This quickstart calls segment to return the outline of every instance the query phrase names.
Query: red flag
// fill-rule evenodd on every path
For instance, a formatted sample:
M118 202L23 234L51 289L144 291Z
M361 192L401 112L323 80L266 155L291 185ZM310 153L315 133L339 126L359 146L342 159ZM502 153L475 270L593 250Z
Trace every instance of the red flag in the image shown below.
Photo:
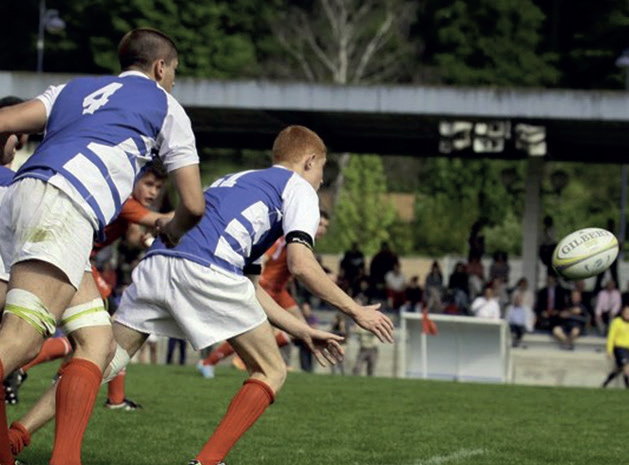
M429 318L428 309L422 309L422 333L425 334L437 336L438 332L437 326L434 321Z

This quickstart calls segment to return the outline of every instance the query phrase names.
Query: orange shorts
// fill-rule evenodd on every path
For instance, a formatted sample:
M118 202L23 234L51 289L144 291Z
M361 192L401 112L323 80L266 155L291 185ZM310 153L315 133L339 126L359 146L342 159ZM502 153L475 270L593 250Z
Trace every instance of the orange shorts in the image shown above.
M280 291L272 291L266 290L269 294L282 308L287 309L298 306L296 302L286 288L284 288Z

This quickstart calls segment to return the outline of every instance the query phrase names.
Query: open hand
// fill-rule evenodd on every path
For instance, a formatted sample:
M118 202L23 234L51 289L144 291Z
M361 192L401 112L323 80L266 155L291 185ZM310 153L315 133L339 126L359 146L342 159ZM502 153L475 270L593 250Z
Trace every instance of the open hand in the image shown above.
M310 328L310 330L300 338L311 351L320 365L324 367L330 365L334 365L343 361L344 357L344 350L340 343L344 341L344 338L329 332Z
M388 317L378 310L381 304L362 306L354 317L355 322L361 327L371 332L382 342L393 343L393 338L394 326L389 317Z

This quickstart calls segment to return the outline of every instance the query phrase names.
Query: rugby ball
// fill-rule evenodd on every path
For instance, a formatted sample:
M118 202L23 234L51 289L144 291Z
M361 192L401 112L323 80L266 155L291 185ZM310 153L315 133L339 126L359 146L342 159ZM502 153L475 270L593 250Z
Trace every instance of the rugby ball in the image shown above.
M615 260L619 252L618 241L614 234L606 230L598 228L585 228L569 234L560 241L553 252L552 261L553 268L562 276L570 280L585 279L596 275L606 270Z

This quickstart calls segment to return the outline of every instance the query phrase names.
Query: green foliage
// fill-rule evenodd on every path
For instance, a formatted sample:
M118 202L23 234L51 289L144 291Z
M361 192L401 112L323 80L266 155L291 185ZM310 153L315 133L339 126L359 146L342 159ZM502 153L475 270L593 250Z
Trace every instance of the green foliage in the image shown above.
M358 242L366 255L372 255L378 250L382 241L391 239L389 228L393 225L396 219L396 213L393 206L383 197L387 190L383 170L381 157L373 155L352 156L345 172L345 182L334 213L330 232L321 242L322 250L329 250L332 245L337 252L348 249L353 242Z
M549 181L545 179L543 202L544 215L549 215L553 217L558 239L575 230L587 227L599 227L606 228L608 219L613 219L618 225L620 196L620 171L617 166L609 165L586 165L575 163L551 163L548 167L548 175L559 168L568 174L569 182L564 190L559 193L554 191Z
M554 57L551 53L540 53L541 30L545 14L530 0L475 0L471 1L457 0L445 2L429 1L424 16L427 39L427 57L436 67L445 82L460 85L531 86L553 85L560 77L553 65Z
M476 160L444 158L426 160L425 167L426 173L419 189L416 212L415 245L417 251L434 255L449 253L465 253L471 225L480 218L484 218L490 228L497 232L491 237L497 240L495 245L490 244L488 238L488 249L494 250L508 245L508 251L518 250L521 242L521 233L508 239L500 237L499 231L512 230L515 224L519 224L523 212L522 199L524 179L524 163L499 160Z
M508 254L517 256L521 255L522 239L522 218L516 216L512 209L508 209L501 223L485 228L483 231L486 243L486 253L491 254L497 251L507 252Z
M177 44L180 52L180 75L213 78L253 77L259 74L259 66L255 38L259 35L269 34L266 22L255 21L268 15L279 1L245 0L191 2L184 0L75 0L71 2L48 0L47 8L56 8L66 22L66 29L59 35L46 34L45 64L43 69L50 71L89 73L118 72L119 68L116 51L118 42L127 31L135 27L148 26L160 29L172 37ZM0 61L5 69L35 69L35 42L37 31L38 1L28 0L19 6L20 12L30 21L0 32L3 43L21 44L21 54L16 54L12 48L0 50Z

